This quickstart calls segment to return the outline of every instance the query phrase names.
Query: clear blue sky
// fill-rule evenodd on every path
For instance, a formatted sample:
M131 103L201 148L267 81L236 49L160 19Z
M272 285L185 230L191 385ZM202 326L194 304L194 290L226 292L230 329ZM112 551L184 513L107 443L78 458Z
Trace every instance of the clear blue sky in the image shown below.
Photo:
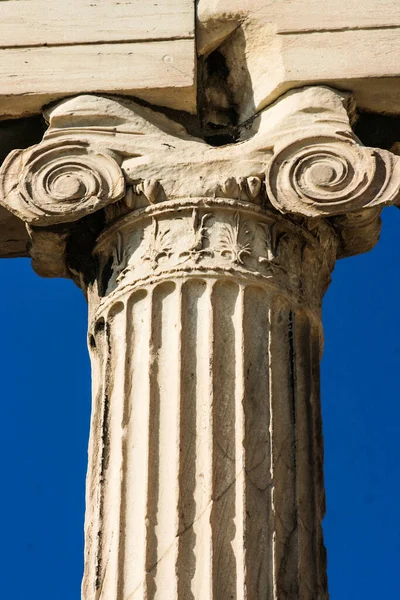
M79 600L83 562L84 485L90 404L90 373L86 345L86 305L82 293L69 281L40 279L33 273L28 260L0 260L1 370L2 427L0 454L2 458L0 570L0 599L11 600ZM399 598L398 572L400 560L400 393L400 329L398 320L400 288L400 210L392 208L384 212L384 227L379 245L369 254L338 262L324 304L325 350L322 368L322 395L325 441L325 474L328 510L324 525L328 556L331 600L378 600Z

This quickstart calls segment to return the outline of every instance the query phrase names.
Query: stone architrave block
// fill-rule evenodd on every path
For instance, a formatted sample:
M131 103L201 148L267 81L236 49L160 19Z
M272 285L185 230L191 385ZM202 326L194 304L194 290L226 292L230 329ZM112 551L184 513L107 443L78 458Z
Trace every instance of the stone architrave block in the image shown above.
M45 104L63 97L90 92L114 93L135 96L154 104L191 112L196 110L196 68L194 27L195 23L193 0L160 0L156 2L133 0L105 0L94 2L90 0L52 0L9 0L0 2L0 119L23 116L38 113Z

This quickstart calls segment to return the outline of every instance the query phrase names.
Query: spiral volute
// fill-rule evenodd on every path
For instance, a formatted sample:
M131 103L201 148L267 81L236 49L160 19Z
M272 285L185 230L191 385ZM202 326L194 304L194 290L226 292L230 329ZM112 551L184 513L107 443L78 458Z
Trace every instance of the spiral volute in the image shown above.
M88 143L74 142L61 144L59 142L43 143L35 148L24 151L16 151L10 154L3 165L0 176L0 193L8 208L26 222L36 225L49 225L66 222L73 222L118 200L124 195L125 187L123 174L117 161L109 154L91 148Z
M274 207L283 213L290 212L310 217L338 215L372 205L386 189L391 173L391 164L384 154L374 149L361 146L352 139L348 140L336 137L303 139L293 143L275 153L268 167L266 183L268 197Z

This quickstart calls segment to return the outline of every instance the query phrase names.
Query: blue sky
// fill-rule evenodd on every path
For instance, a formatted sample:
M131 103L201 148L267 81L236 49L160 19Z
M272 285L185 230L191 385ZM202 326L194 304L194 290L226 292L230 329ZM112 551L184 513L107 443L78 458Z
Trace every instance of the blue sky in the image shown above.
M0 260L2 345L0 353L2 413L2 434L0 438L0 455L2 459L2 492L0 496L1 539L0 550L0 598L19 600L79 600L83 562L84 485L90 408L90 372L86 346L86 304L82 294L70 281L41 279L33 273L28 260ZM399 433L400 330L397 317L400 289L400 210L392 208L384 211L384 224L380 244L368 254L338 262L324 304L325 349L322 367L322 396L325 442L325 475L328 510L324 525L329 564L330 600L373 600L399 597L397 575L400 558L400 484Z

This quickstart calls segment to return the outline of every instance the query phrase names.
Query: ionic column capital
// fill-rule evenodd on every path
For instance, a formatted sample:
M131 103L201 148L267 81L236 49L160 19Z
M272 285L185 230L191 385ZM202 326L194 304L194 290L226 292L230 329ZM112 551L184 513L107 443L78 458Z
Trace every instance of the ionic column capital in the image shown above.
M32 252L36 268L44 275L66 274L65 251L70 233L83 218L98 213L96 235L101 229L99 223L108 224L122 214L162 203L199 199L199 207L217 199L247 204L286 215L313 230L318 219L327 218L338 234L340 256L356 253L370 248L377 239L379 207L399 201L400 157L383 150L364 147L353 133L351 126L351 97L326 87L311 87L291 91L242 128L239 143L214 148L201 139L189 135L182 126L163 115L129 100L94 96L81 96L63 101L46 112L49 127L42 142L35 147L11 153L2 166L0 173L0 203L27 223L33 236L39 240ZM48 239L50 262L46 259L44 239ZM60 259L56 265L55 252Z
M349 214L371 208L394 204L400 200L400 157L386 150L364 146L354 133L351 126L354 114L351 96L323 87L313 87L289 93L269 111L277 111L276 125L279 130L274 137L273 156L268 160L266 174L266 187L268 199L276 209L283 213L295 214L310 217L332 217Z

